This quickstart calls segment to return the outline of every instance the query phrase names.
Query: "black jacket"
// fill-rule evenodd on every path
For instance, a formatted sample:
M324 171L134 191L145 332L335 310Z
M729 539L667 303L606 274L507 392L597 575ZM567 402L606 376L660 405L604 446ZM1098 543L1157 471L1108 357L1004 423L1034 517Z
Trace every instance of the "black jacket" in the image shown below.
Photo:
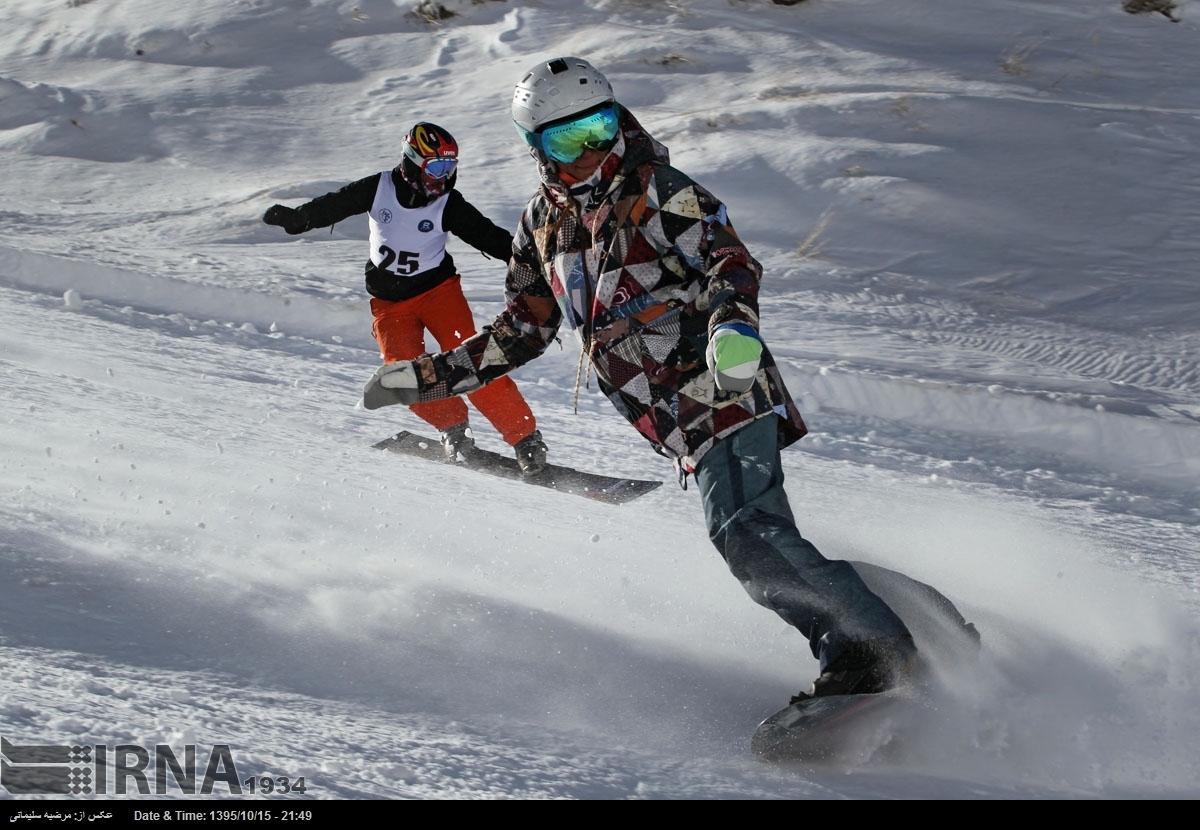
M455 189L451 189L443 215L442 230L452 233L478 250L507 264L512 251L512 235L486 218ZM351 216L368 212L373 204L382 173L378 173L350 183L338 190L310 201L297 209L307 224L304 230L330 226ZM440 265L416 275L402 278L368 261L366 265L366 288L371 295L386 300L403 300L422 294L457 274L451 255L447 252ZM403 179L397 168L390 173L401 206L417 209L429 202L424 195L414 192Z

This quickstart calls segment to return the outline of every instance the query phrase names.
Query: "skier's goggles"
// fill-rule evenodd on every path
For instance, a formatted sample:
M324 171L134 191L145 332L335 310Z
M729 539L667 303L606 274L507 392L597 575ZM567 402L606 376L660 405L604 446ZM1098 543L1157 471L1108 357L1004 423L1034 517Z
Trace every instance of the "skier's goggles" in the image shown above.
M457 160L453 158L435 158L425 160L421 166L424 174L434 179L440 179L447 178L455 172L457 167Z
M619 130L619 119L615 103L609 102L563 121L551 124L530 132L518 127L523 137L530 146L540 150L551 160L562 163L570 163L579 159L587 150L607 151L615 145Z
M457 157L446 157L424 158L413 146L405 144L404 155L426 175L430 178L436 180L447 178L455 172L457 167Z

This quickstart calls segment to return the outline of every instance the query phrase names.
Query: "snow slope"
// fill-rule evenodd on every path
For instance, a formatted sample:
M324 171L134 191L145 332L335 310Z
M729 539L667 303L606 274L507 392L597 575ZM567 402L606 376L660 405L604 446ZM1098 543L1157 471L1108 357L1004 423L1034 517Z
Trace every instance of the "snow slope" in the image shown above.
M307 776L315 796L864 797L1196 794L1200 644L1200 292L1193 268L1200 256L1200 95L1191 81L1200 33L1187 11L1179 25L1077 0L1058 3L733 2L446 3L459 15L434 25L412 15L412 2L92 2L57 6L14 0L0 42L0 228L0 734L38 740L231 743L265 771ZM423 426L405 412L355 410L357 391L376 363L360 281L365 222L291 239L257 221L273 200L293 204L391 164L404 129L422 117L445 124L465 148L460 189L496 221L512 226L535 177L506 116L511 83L533 62L554 52L592 58L681 166L725 199L739 231L764 265L764 330L814 433L784 460L801 527L828 555L896 567L947 592L985 633L982 663L952 673L960 707L912 748L902 769L868 758L850 769L778 770L747 758L747 734L816 670L799 637L747 600L703 535L697 494L668 487L621 509L380 455L368 445L394 429ZM567 343L516 374L559 461L646 477L673 475L593 388L570 411L577 352ZM452 248L480 321L500 308L502 271L455 241Z

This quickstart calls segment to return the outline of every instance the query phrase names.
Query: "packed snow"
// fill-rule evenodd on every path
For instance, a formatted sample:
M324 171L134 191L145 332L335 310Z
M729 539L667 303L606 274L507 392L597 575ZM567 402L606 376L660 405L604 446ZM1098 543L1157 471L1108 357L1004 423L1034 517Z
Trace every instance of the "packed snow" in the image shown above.
M0 734L17 743L229 743L252 770L307 778L309 797L1058 797L1200 795L1200 279L1199 6L1179 3L1180 22L1123 12L1119 0L981 0L971 3L812 0L785 8L760 0L471 2L418 3L413 0L200 0L188 3L9 0L0 41L0 391ZM570 338L515 374L558 463L668 483L621 508L377 452L369 445L400 428L431 431L407 411L356 408L360 387L379 363L361 280L365 219L292 238L258 220L268 205L299 203L396 163L400 138L417 119L439 122L460 139L462 193L499 224L513 227L537 175L507 115L512 86L535 61L562 54L587 56L685 171L720 196L764 271L763 330L813 433L783 457L799 526L827 555L897 568L946 592L984 634L979 664L944 668L957 697L937 727L911 740L900 764L869 751L843 765L789 769L753 760L748 735L817 672L803 638L747 598L705 536L699 502L592 386L571 411L578 348ZM451 241L479 323L502 308L503 267ZM499 451L500 438L476 415L476 440Z

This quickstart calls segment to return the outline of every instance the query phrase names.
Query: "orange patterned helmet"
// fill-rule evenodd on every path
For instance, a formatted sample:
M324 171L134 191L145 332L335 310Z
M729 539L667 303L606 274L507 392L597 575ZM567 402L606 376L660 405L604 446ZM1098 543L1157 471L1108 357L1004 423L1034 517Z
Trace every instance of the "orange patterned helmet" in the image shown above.
M454 138L444 129L432 123L422 122L412 127L405 137L403 144L403 157L401 170L404 180L416 191L432 198L441 195L452 187L457 168L458 146Z

